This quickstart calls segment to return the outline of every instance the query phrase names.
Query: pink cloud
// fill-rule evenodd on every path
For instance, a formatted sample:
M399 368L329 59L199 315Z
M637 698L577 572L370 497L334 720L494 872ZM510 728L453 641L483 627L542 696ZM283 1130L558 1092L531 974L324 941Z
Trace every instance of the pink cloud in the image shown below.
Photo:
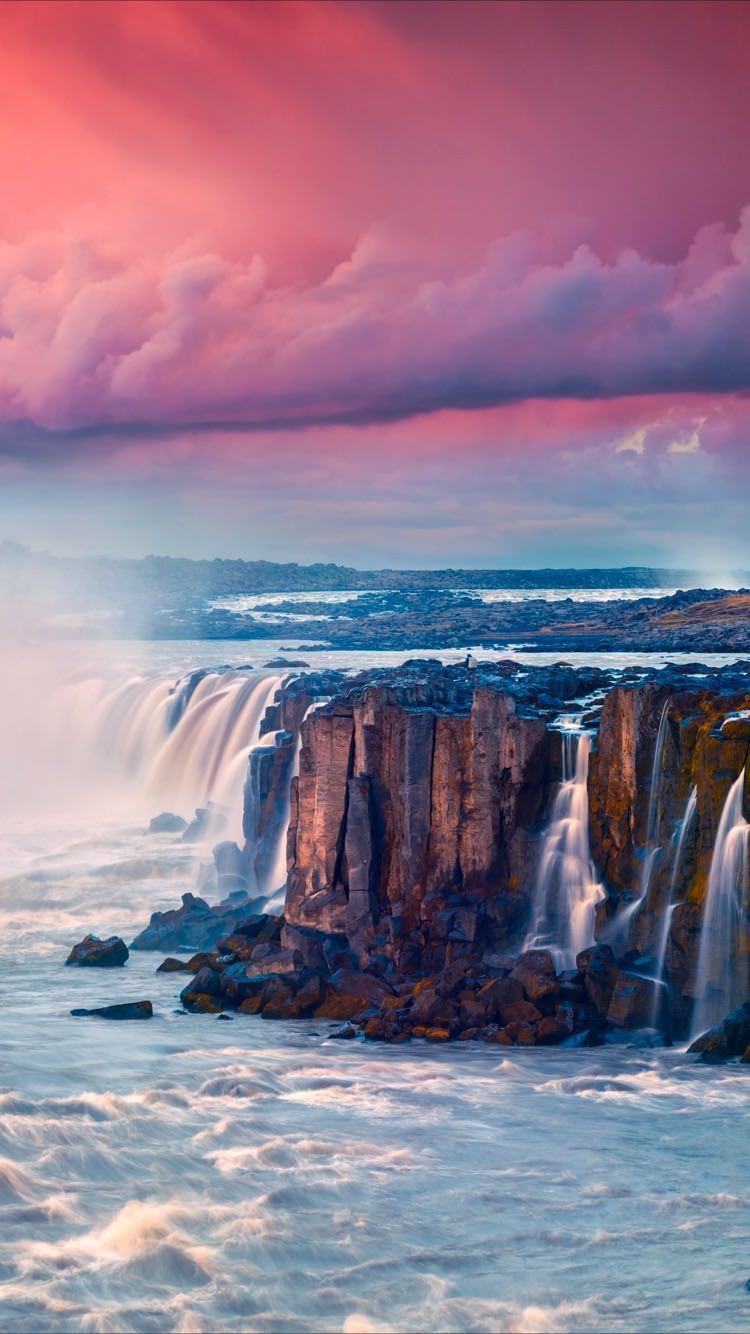
M0 419L55 431L219 425L252 429L309 426L315 423L386 421L450 409L478 409L525 399L589 399L652 395L739 393L750 389L750 207L733 233L713 226L700 231L684 259L667 264L626 249L607 262L585 245L557 264L538 257L528 236L514 235L494 242L475 269L446 274L387 229L373 229L322 281L280 284L258 254L247 261L233 260L199 244L183 245L156 262L118 248L113 235L90 222L0 247Z

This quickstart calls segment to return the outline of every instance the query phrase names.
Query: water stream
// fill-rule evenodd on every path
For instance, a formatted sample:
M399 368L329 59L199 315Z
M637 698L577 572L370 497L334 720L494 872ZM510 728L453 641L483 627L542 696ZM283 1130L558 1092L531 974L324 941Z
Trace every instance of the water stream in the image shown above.
M746 933L746 898L748 891L748 851L750 827L743 814L745 775L744 768L728 792L717 831L704 906L695 986L696 996L693 1025L695 1033L703 1033L748 996L748 956L743 937Z
M589 840L588 768L591 740L588 733L568 730L562 732L562 781L553 805L549 826L545 835L532 905L532 925L525 944L526 949L541 948L550 950L558 970L575 967L576 954L594 942L595 905L604 897L604 890L597 881L591 859Z

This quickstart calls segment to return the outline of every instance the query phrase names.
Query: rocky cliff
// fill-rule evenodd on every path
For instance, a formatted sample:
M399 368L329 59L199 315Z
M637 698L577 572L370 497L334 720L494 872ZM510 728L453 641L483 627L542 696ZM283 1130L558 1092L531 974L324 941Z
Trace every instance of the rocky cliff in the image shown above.
M183 993L193 1008L245 1007L270 1017L357 1018L369 1037L395 1038L419 1032L517 1042L600 1041L606 1031L657 1028L667 1037L690 1032L706 918L706 897L722 814L750 755L750 663L711 672L698 665L612 675L593 669L519 667L511 662L450 667L415 660L394 670L303 677L280 690L266 720L278 744L253 754L246 792L245 836L260 882L288 810L286 902L282 919L262 919L231 903L214 916L193 901L175 915L181 946L199 918L195 947L207 948L227 928L215 955L201 957L201 979ZM727 994L749 999L746 866L740 856L729 896L738 922L725 935ZM554 929L564 913L580 918L569 963L562 964ZM571 739L588 734L587 769L571 762ZM746 823L738 813L738 846L747 854ZM559 802L566 785L575 785L575 803ZM580 838L568 840L570 821L577 821ZM749 813L748 778L739 805ZM714 966L713 989L721 995L723 983Z
M685 1030L693 997L701 911L719 819L729 789L746 762L750 740L750 684L745 668L732 668L708 678L694 668L657 673L616 685L563 669L523 672L502 664L477 672L414 665L380 679L354 685L302 724L299 775L293 782L288 840L287 922L344 936L361 967L408 973L444 968L457 954L517 951L523 943L551 799L561 777L560 714L586 720L596 731L588 778L591 849L596 874L604 888L595 933L645 974L653 970L665 914L672 908L662 967L673 994L669 1026ZM691 789L697 789L697 810L675 866L676 838ZM640 1023L654 1007L652 975L624 1020Z

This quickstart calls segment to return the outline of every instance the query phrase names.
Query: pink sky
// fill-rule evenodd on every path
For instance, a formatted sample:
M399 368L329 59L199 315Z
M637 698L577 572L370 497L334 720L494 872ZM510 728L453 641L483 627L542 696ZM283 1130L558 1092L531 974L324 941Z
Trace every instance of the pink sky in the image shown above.
M349 560L387 560L390 550L411 563L608 563L606 532L587 537L592 512L610 506L619 559L679 558L697 522L712 561L747 543L742 524L716 520L717 499L744 489L750 376L750 8L740 0L491 2L287 3L149 0L132 3L0 3L0 72L8 114L0 134L0 468L7 479L0 526L51 531L65 548L186 549L184 514L235 554L262 555L270 537L291 556ZM366 526L330 527L330 503L355 509L365 491L373 502ZM451 498L450 551L429 551L432 523ZM649 496L648 530L636 532L622 485ZM479 541L471 521L486 502L481 475L491 476L498 492ZM140 499L146 482L164 496L158 528ZM107 534L100 520L102 496L124 520ZM245 520L237 502L237 484L247 485ZM538 513L542 532L530 531L526 508ZM575 536L575 470L581 493Z

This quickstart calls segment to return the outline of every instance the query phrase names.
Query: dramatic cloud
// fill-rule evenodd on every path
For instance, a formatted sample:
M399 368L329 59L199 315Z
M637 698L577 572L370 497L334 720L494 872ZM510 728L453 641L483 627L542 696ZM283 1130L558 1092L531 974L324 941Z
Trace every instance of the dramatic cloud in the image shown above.
M733 234L711 225L699 232L684 260L668 265L626 250L607 263L583 245L561 264L542 262L524 234L495 241L476 270L446 279L386 231L371 231L348 258L319 283L278 286L260 255L242 263L187 245L157 265L118 253L114 243L81 228L0 247L0 413L5 422L29 423L52 431L121 426L175 427L215 424L253 428L389 420L451 408L475 409L527 398L579 399L683 393L726 394L750 389L750 207ZM618 447L638 451L644 443L637 433Z
M520 0L450 2L413 0L139 0L37 0L0 6L0 73L7 112L0 148L0 532L66 549L175 550L363 560L432 560L439 528L442 559L506 562L678 558L698 543L747 545L744 511L750 408L750 163L743 129L750 121L750 7L730 1Z

